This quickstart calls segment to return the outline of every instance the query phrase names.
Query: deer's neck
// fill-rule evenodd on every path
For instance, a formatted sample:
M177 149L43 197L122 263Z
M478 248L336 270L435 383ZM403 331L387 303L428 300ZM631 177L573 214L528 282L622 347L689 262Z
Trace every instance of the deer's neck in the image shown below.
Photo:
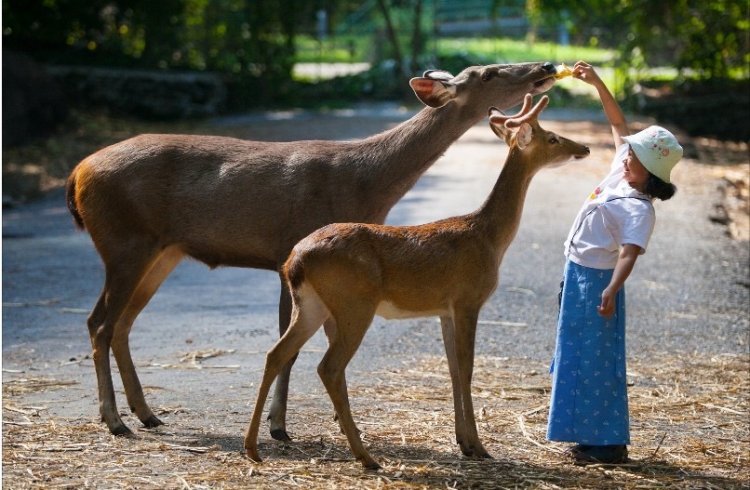
M425 108L413 117L394 128L362 141L359 158L365 159L361 167L369 188L378 194L374 198L389 209L412 187L423 173L464 133L481 119L483 113L460 107L456 104L451 103L438 109Z
M514 145L511 149L498 179L488 198L476 213L476 218L483 232L493 240L500 257L515 236L519 226L527 192L535 171L524 159L522 153Z

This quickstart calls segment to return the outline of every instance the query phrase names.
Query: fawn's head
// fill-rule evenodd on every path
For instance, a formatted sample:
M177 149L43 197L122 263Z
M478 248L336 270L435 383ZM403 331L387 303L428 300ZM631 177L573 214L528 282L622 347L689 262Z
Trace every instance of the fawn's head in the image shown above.
M543 130L538 121L539 115L549 103L549 98L545 95L532 107L532 94L526 94L521 110L515 115L507 116L495 107L489 109L490 126L495 133L509 145L511 153L516 149L524 156L524 160L538 167L564 163L571 158L580 159L588 156L590 152L589 148L566 138L562 137L551 131Z
M409 83L416 95L424 104L434 108L439 108L451 102L483 113L489 106L497 106L503 109L511 108L521 102L525 93L539 94L547 91L555 84L556 67L550 62L538 63L500 64L468 67L455 76L445 71L429 70L421 77L412 78Z

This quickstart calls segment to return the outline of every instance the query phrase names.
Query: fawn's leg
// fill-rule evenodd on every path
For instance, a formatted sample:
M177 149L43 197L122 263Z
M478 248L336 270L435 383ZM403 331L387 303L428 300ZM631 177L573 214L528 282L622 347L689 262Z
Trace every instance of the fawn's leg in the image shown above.
M299 302L294 302L292 310L292 322L284 335L268 352L263 375L252 417L245 436L244 447L249 458L258 462L262 461L257 452L257 439L264 405L271 385L281 371L283 366L296 355L304 344L318 329L329 314L319 297L312 290L312 293L300 298Z
M363 445L357 428L351 414L345 377L345 371L346 367L357 350L374 316L375 308L368 304L358 306L349 304L347 311L334 315L336 320L335 334L331 340L330 345L318 368L319 375L328 392L338 416L339 423L345 434L354 455L366 469L379 469L380 465L371 457Z

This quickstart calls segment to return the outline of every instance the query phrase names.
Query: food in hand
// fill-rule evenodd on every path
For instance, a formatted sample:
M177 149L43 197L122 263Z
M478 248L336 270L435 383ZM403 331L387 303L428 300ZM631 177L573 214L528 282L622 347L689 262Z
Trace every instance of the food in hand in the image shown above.
M556 67L556 74L554 75L555 79L561 79L573 75L573 71L566 65L562 63Z

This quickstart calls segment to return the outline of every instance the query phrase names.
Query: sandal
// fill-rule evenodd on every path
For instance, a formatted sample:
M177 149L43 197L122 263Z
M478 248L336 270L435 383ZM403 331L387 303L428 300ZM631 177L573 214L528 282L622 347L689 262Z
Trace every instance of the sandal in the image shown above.
M565 455L570 457L579 463L621 464L628 462L628 453L626 445L602 445L598 446L586 445L576 445L565 451Z

